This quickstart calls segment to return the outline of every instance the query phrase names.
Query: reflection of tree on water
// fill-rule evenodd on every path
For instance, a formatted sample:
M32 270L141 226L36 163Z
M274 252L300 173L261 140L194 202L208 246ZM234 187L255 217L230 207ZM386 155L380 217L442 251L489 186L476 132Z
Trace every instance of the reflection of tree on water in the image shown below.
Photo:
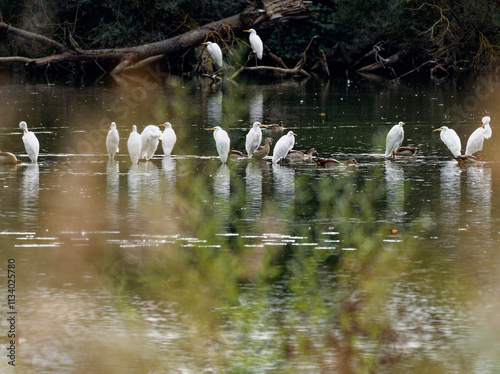
M28 227L37 225L37 219L39 208L39 164L29 164L24 167L21 188L21 214L23 219Z

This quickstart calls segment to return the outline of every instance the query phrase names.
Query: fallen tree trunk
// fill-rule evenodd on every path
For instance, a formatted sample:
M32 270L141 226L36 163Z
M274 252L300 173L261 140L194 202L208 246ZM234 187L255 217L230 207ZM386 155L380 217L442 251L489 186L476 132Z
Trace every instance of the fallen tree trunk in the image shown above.
M0 22L0 31L26 39L35 41L51 49L57 53L41 58L30 58L18 56L6 57L0 57L0 67L14 63L23 63L27 70L37 70L44 69L53 64L88 62L112 62L113 67L111 73L118 74L128 69L134 68L151 61L155 61L164 56L179 56L180 52L186 51L204 41L210 34L226 30L232 33L248 28L256 28L263 29L279 23L308 17L306 5L300 0L264 0L262 9L252 6L248 7L241 13L224 19L207 24L178 36L157 42L126 48L87 50L80 50L69 48L47 37L16 28Z

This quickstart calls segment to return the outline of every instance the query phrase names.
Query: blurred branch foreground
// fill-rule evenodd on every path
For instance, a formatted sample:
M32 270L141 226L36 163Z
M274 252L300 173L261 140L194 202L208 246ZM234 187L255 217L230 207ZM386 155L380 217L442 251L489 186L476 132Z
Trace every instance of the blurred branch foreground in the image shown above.
M109 72L117 74L130 69L138 68L161 59L166 56L181 56L182 52L200 44L212 33L217 33L223 30L228 33L236 32L248 28L256 28L263 29L275 25L275 24L308 17L306 4L299 0L263 0L261 9L251 5L239 13L230 17L204 25L178 36L160 41L127 48L83 50L59 43L47 37L10 26L4 22L0 22L0 31L39 43L56 53L40 58L31 58L19 56L5 57L0 57L0 67L16 63L23 63L26 70L32 72L45 69L52 64L65 64L69 63L78 64L84 62L93 62L99 66L110 66Z

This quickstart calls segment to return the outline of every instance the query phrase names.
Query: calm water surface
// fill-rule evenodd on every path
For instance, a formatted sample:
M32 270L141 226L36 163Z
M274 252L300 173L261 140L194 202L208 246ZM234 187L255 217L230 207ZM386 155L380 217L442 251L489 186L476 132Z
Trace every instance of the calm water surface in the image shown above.
M0 167L0 266L4 287L0 289L1 345L4 353L8 346L7 267L9 258L16 263L16 372L4 354L0 360L1 372L76 373L323 372L369 372L490 373L500 371L498 252L500 233L498 130L500 76L491 73L436 82L347 81L343 80L236 84L219 87L206 81L169 79L155 75L109 79L91 84L25 82L19 77L0 77L0 150L13 152L24 163L16 167ZM281 121L297 134L295 148L304 151L314 146L321 156L346 160L354 157L360 165L323 170L308 162L280 166L234 158L221 166L209 127L221 124L230 134L232 149L242 149L251 122L274 123ZM139 127L171 121L178 139L171 158L164 158L160 146L154 159L131 166L125 143L134 123ZM481 165L460 168L433 130L444 125L454 128L465 142L485 114L492 117L493 138L485 141ZM383 157L386 131L398 121L405 121L405 144L421 148L416 157L387 160ZM24 120L42 143L38 164L30 164L22 144L19 121ZM116 121L122 142L115 161L109 161L104 147L109 122ZM283 133L263 132L276 141Z

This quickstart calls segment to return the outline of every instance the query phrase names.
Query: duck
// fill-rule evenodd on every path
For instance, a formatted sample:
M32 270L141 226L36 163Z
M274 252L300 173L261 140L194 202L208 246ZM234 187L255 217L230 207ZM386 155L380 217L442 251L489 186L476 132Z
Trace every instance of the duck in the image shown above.
M0 165L12 165L21 164L21 160L18 160L15 155L9 152L1 152L0 150Z
M283 123L282 121L278 121L280 122L276 124L267 124L267 130L279 132L283 131L284 128Z
M394 151L394 155L399 156L414 156L419 150L420 149L416 147L400 146Z
M319 157L318 151L314 148L312 148L306 153L304 153L300 151L296 150L290 150L285 158L285 162L309 161L311 161L314 154L318 157Z
M358 165L357 161L354 159L350 159L343 162L341 162L335 159L331 158L316 158L315 161L318 167L328 168L332 167L341 166L346 166L350 164Z
M272 143L272 138L268 137L267 137L264 142L265 142L264 146L259 146L253 155L254 159L262 160L265 157L269 154Z

